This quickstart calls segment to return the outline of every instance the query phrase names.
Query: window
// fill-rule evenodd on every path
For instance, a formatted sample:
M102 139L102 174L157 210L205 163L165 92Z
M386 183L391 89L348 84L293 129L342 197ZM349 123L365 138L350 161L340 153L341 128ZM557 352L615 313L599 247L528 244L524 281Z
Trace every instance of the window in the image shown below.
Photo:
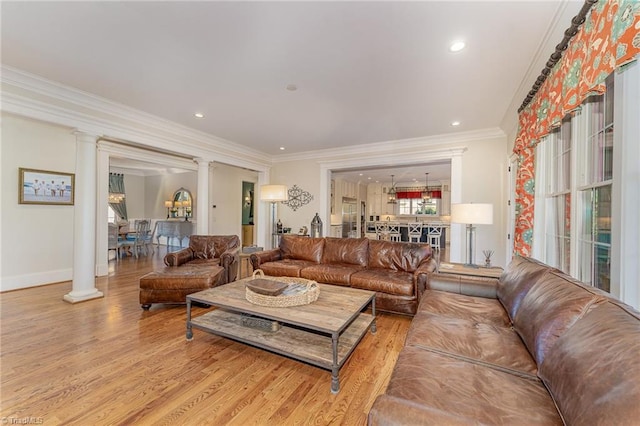
M399 215L438 215L438 199L431 199L424 204L422 198L408 199L403 198L398 200L398 209Z
M613 156L614 129L613 124L614 91L612 74L607 78L606 85L607 89L605 95L593 96L587 100L584 107L586 133L584 138L578 142L578 176L579 218L578 250L579 266L576 278L608 292L610 290L611 239Z
M614 73L606 79L606 94L589 97L582 105L581 109L566 117L559 128L544 138L536 148L536 185L541 185L536 190L535 236L543 241L534 241L534 254L541 260L575 277L581 281L611 293L612 246L614 151Z
M111 207L112 206L108 206L108 222L111 223L115 223L117 222L116 215L114 211Z
M544 209L537 211L544 216L537 221L545 231L543 235L544 242L542 251L543 261L569 274L571 263L571 152L573 132L572 128L574 117L570 115L562 122L561 126L544 139L538 146L537 153L540 159L537 164L536 175L544 174L544 179L539 179L545 185L541 192Z

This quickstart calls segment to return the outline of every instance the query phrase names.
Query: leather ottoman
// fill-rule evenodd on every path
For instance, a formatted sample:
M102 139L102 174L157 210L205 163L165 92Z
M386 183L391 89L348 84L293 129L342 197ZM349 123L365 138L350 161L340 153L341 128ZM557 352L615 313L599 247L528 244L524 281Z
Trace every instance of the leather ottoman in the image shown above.
M223 283L224 273L224 267L218 266L196 267L183 266L179 267L166 267L160 270L151 272L141 277L139 281L139 300L141 305L144 310L148 310L153 303L186 303L186 296L196 292L214 287Z

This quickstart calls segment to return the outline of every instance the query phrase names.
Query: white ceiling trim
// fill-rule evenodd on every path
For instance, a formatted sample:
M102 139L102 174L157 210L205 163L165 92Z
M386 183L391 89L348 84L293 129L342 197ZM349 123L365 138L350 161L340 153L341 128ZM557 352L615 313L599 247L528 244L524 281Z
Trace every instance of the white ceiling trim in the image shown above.
M399 151L403 151L401 155L406 161L407 152L411 152L412 157L424 156L431 157L430 153L437 153L459 148L451 148L447 146L466 144L489 139L494 139L507 136L500 128L490 128L476 131L462 132L451 134L431 136L366 144L341 147L343 148L311 151L300 154L283 155L273 159L275 163L290 161L311 160L329 161L347 157L351 159L354 157L383 160L395 156ZM448 145L441 149L441 145Z
M449 160L454 157L460 157L468 148L460 145L459 147L451 147L426 151L412 155L409 159L405 153L400 153L393 155L386 154L382 155L361 156L347 159L319 161L321 168L333 171L363 167L381 167L396 166L400 165L405 166L417 165L440 160Z
M196 157L200 157L233 165L260 170L271 166L271 156L240 144L222 139L100 97L6 66L2 66L0 80L2 84L2 110L78 129L95 135L120 139L142 144ZM133 124L118 123L114 120L122 120ZM114 121L102 116L112 116ZM61 102L63 106L53 102Z
M174 167L192 171L197 171L198 167L195 161L165 154L137 148L129 146L125 146L105 140L98 140L98 150L108 152L112 156L118 156L134 160L142 161L148 163L157 164L169 167Z

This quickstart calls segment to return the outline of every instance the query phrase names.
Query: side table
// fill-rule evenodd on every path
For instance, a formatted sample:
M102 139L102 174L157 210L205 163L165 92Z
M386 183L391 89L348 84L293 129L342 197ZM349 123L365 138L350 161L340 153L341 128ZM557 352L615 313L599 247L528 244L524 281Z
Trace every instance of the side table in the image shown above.
M239 257L237 279L245 278L251 275L253 271L252 270L250 259L251 253L239 252Z
M503 272L503 268L499 267L489 267L491 268L481 267L477 268L469 267L459 263L440 263L437 272L443 274L452 274L474 276L492 278L500 278Z

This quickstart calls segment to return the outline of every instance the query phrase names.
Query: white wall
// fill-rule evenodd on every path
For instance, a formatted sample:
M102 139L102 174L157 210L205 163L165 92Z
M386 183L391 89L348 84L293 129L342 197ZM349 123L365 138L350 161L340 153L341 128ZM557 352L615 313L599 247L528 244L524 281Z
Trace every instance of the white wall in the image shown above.
M192 211L194 221L197 221L196 212L196 208L198 201L196 196L197 184L197 172L186 172L173 174L150 176L144 178L144 192L141 198L144 202L143 216L134 216L130 213L130 217L143 217L153 219L166 219L167 210L163 203L168 200L172 200L174 194L178 189L183 188L191 192L193 198ZM129 191L128 187L125 188Z
M145 205L145 177L127 174L123 174L123 178L126 195L127 214L129 219L137 219L146 218Z
M279 203L277 205L277 217L281 220L284 227L290 227L292 233L297 233L302 226L306 226L310 232L311 226L311 222L316 213L320 213L320 202L319 198L320 190L320 183L319 179L320 171L320 166L315 160L301 160L279 163L272 168L270 183L275 184L283 184L290 188L296 185L303 190L309 192L314 198L307 204L300 207L295 211L286 205ZM330 223L323 223L323 235L328 236ZM271 210L270 205L267 210L269 215Z
M476 231L477 241L475 255L475 264L484 264L483 250L493 250L492 264L505 267L506 254L506 241L508 212L506 203L508 198L507 189L507 142L506 137L492 140L481 140L468 145L468 149L462 156L462 203L492 203L494 210L494 225L476 225ZM461 244L465 248L465 234L463 230Z
M20 117L2 112L1 145L2 152L1 161L2 188L0 197L2 213L0 229L1 241L1 274L0 291L4 291L36 285L69 280L72 278L73 254L73 228L74 206L24 205L18 204L18 168L22 167L70 173L75 173L75 138L70 129Z
M244 201L242 189L242 181L257 183L258 179L257 172L244 169L219 163L214 163L211 167L209 201L210 207L209 234L214 235L238 235L241 239L242 235L242 206ZM254 214L254 220L257 221L258 209L256 208Z

